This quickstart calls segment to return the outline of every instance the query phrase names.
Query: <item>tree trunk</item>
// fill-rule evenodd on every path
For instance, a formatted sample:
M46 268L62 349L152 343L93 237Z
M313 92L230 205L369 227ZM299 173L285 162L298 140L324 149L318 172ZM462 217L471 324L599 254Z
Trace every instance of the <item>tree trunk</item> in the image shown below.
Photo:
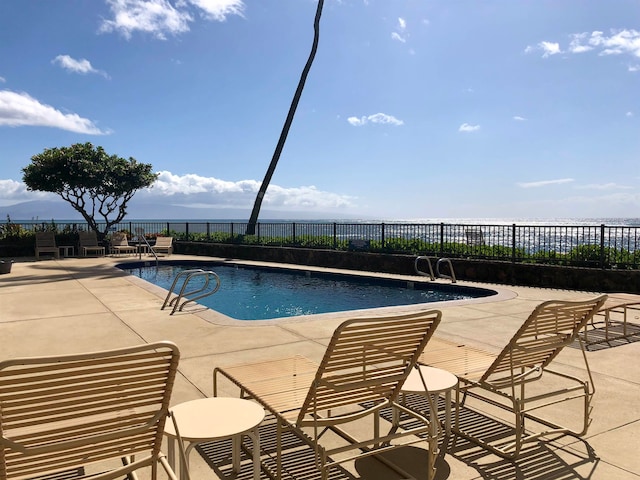
M255 200L253 208L246 230L246 235L254 235L257 221L263 199L269 185L282 151L299 101L309 72L315 56L317 49L319 37L319 26L324 0L318 0L318 4L314 21L314 37L311 51L302 73L288 113L287 117L270 163L262 183Z

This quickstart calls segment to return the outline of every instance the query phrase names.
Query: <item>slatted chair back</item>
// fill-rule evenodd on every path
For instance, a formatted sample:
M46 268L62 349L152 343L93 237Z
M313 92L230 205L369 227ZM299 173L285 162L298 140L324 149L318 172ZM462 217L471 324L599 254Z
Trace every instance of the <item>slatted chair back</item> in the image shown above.
M172 245L173 241L173 237L157 237L154 245L153 250L157 252L164 252L170 255L173 251L173 247Z
M174 237L158 237L156 238L155 247L165 248L168 248L172 246L173 238Z
M485 245L484 232L479 228L470 228L465 230L465 234L467 243L467 245L474 246L480 246Z
M41 253L52 253L55 258L59 258L59 250L56 244L54 232L37 232L35 235L35 253L36 259L39 259Z
M54 233L50 232L37 232L35 237L36 239L36 248L57 248Z
M117 247L129 247L128 239L126 234L121 232L117 232L112 235L112 246Z
M81 247L97 247L99 246L96 233L93 231L78 231L79 237L79 242Z
M360 407L360 413L350 412L350 418L367 415L373 409L378 409L390 404L396 399L405 380L414 366L441 319L441 311L434 310L393 317L377 318L361 318L346 321L339 326L330 341L299 414L297 423L301 425L305 423L305 418L313 418L313 424L331 424L343 421L339 416L329 416L319 422L316 412L334 410L339 411L340 407Z
M28 479L80 469L99 461L100 473L96 478L120 478L137 469L152 466L152 478L156 479L157 461L161 462L166 469L167 465L160 448L179 356L178 348L168 341L115 350L74 355L15 359L0 362L0 480ZM103 472L103 465L112 458L116 464L111 471Z
M480 381L488 381L493 377L507 374L511 383L517 383L525 381L530 378L525 373L533 371L540 372L546 368L561 351L565 347L573 342L579 332L600 309L606 300L606 296L600 296L593 299L581 302L567 301L548 301L541 304L534 310L487 370Z

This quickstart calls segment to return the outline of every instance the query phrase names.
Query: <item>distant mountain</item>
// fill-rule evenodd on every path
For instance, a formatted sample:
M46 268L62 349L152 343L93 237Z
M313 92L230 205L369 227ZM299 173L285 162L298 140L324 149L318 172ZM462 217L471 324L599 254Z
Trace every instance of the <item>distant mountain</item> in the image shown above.
M29 201L8 206L0 207L0 218L3 222L9 215L12 221L25 220L31 220L48 221L55 219L82 220L81 215L74 210L70 205L62 201Z
M194 208L165 204L138 202L134 200L129 204L126 220L144 219L149 220L166 220L170 219L201 220L248 219L250 215L250 209L220 208ZM35 220L43 222L48 222L52 220L74 220L83 221L83 217L67 203L61 200L52 201L34 201L24 202L8 206L0 207L0 222L5 221L8 214L12 221L28 221ZM260 219L280 220L289 219L314 220L320 219L345 220L357 218L352 216L341 216L334 213L322 213L314 212L261 210Z

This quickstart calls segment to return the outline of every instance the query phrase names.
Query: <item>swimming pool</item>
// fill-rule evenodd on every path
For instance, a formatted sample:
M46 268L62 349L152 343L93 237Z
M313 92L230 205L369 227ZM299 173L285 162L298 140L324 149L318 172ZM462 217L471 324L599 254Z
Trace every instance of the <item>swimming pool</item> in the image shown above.
M176 274L184 270L197 268L214 271L221 279L220 289L214 295L198 300L200 304L238 320L263 320L276 318L423 303L484 297L497 294L492 290L465 286L434 284L388 279L366 278L361 276L332 273L316 272L211 262L161 262L158 267L148 262L121 264L118 268L169 291ZM188 290L195 288L202 279L191 279ZM174 290L178 292L183 282L179 281Z

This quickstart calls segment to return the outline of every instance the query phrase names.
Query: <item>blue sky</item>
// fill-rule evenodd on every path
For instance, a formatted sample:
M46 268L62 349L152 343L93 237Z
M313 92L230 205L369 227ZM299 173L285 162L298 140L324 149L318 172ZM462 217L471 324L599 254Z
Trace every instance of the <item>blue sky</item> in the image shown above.
M379 219L613 217L640 217L640 0L325 0L318 50L288 138L262 208L297 218L339 218L347 216ZM239 218L248 214L273 152L312 42L315 0L83 0L47 1L0 1L0 207L53 196L26 191L20 170L46 148L90 142L113 154L151 164L160 175L155 187L137 193L133 201L158 202L160 217L163 204L199 207L200 217Z

